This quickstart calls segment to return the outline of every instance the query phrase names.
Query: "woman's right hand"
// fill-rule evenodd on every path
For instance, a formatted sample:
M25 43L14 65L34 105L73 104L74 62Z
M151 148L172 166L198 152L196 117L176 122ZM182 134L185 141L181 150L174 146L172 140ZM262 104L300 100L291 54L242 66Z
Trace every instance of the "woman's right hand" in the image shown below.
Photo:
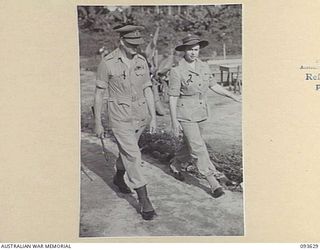
M95 124L95 132L96 136L100 138L104 138L104 129L102 125L103 124Z
M175 119L174 121L173 119L172 126L172 131L174 135L174 136L178 137L180 133L182 130L182 129L181 125L177 119Z

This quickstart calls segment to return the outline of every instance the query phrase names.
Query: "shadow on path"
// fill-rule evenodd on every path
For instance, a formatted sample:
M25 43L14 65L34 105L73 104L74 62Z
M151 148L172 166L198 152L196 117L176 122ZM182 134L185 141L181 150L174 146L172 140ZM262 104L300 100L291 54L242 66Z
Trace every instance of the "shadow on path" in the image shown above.
M131 194L124 194L120 193L117 187L113 183L113 177L115 174L115 168L114 168L117 157L110 151L106 151L106 159L102 152L102 147L94 143L90 143L82 141L81 144L81 161L85 166L87 168L98 176L115 192L118 197L126 200L130 205L136 209L137 213L139 213L139 205L136 198Z

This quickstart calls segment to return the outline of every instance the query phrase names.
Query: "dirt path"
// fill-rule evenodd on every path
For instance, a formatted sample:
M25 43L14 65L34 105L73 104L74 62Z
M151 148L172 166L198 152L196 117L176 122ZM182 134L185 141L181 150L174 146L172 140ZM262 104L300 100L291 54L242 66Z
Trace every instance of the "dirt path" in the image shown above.
M214 199L208 194L209 190L206 183L188 175L185 182L178 181L168 174L167 167L148 157L144 157L144 172L150 183L148 187L151 198L158 215L153 221L143 221L137 211L138 205L136 201L136 194L128 195L120 194L112 183L112 179L114 172L113 166L117 149L115 144L109 140L107 144L110 150L107 164L101 151L100 141L87 134L82 134L82 158L83 168L87 175L82 172L81 185L81 219L80 236L151 236L178 236L243 235L243 216L242 193L226 191L226 195L218 199Z
M92 127L89 108L93 100L94 82L93 83L94 74L90 72L81 72L81 78L82 126L86 132L82 132L81 155L82 168L81 183L81 200L80 237L147 236L238 236L244 234L243 193L226 191L226 195L218 199L213 199L209 194L209 188L205 181L186 174L186 182L181 182L173 178L170 174L167 167L151 157L143 155L143 166L146 177L150 182L148 186L149 193L158 215L153 221L143 221L137 212L138 206L135 193L128 195L120 194L112 183L112 179L115 172L113 168L118 150L116 144L110 139L105 140L108 151L108 163L103 156L100 141L89 132ZM211 110L211 117L204 135L207 142L214 151L224 153L232 151L241 151L241 105L211 93L208 100ZM169 115L158 117L159 128L169 129Z

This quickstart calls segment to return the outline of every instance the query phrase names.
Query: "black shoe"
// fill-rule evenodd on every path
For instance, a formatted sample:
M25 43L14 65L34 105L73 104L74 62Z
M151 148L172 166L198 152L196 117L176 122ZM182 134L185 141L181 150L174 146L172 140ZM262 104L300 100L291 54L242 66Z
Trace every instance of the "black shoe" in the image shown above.
M180 171L179 171L175 169L174 170L170 164L169 167L171 173L172 173L174 178L180 181L184 181L185 179L185 178Z
M124 194L128 194L132 193L131 189L127 186L123 179L123 177L119 177L118 175L115 175L113 179L113 184L117 186L120 192Z
M147 191L146 185L135 190L137 193L138 198L140 207L140 212L144 220L152 220L153 218L156 214L154 209L148 196ZM146 210L148 211L143 211Z
M211 194L214 198L218 198L225 194L225 193L222 188L223 187L218 187L218 188L214 190Z
M231 180L222 173L217 171L214 175L217 180L218 180L221 185L226 186L233 186L234 184Z
M154 210L152 211L145 212L143 211L141 212L142 218L145 220L153 220L153 219L156 214Z
M185 179L185 178L182 174L181 172L173 172L173 177L178 180L180 181L184 181Z

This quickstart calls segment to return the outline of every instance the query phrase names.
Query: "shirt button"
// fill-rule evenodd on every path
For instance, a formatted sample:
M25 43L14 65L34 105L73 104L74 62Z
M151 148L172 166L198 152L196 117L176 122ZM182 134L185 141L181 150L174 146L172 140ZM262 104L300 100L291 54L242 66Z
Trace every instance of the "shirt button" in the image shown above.
M202 104L202 102L199 103Z
M201 86L201 84L198 85Z

